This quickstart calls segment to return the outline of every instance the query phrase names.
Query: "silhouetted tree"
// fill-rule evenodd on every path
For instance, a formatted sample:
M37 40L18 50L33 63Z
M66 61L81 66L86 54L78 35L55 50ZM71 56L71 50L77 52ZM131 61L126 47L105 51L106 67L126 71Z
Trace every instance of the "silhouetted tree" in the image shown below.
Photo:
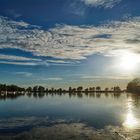
M59 88L58 91L58 93L66 92L65 91L61 89L63 88Z
M34 94L35 93L38 92L38 86L34 86L33 89Z
M105 88L105 92L108 92L109 90L109 88Z
M118 86L117 86L115 87L114 88L114 92L120 92L121 90L122 89Z
M97 86L96 89L96 91L101 91L101 87L99 86Z
M111 91L114 91L114 87L111 87Z
M6 84L1 84L0 88L2 92L3 91L7 91L7 87Z
M74 88L72 89L73 93L76 93L76 88Z
M46 89L42 86L39 86L38 88L38 92L43 93L45 90Z
M48 92L48 88L47 87L45 91L46 91L47 94Z
M84 87L81 86L77 87L77 92L82 92L83 88Z
M84 90L86 95L88 95L89 91L89 89L87 88Z
M69 87L68 91L70 92L68 93L72 93L73 92L72 87Z
M95 87L90 87L89 90L90 91L94 92L95 91Z
M128 83L127 87L127 91L130 92L135 92L140 93L140 78L137 78Z
M95 87L92 87L92 91L95 91Z
M29 87L25 90L28 92L32 92L32 87Z

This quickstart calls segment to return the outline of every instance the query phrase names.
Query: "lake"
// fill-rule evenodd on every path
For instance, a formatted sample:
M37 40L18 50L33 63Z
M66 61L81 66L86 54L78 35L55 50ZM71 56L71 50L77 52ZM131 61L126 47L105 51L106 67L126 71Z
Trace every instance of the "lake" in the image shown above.
M89 127L95 130L102 130L109 126L116 128L120 128L129 131L138 133L140 129L140 95L136 94L126 93L93 93L83 94L85 93L79 94L70 94L66 93L64 94L42 94L40 95L36 94L30 95L26 95L15 98L6 98L0 97L0 135L4 137L5 136L11 136L18 135L25 132L30 132L34 129L39 128L46 128L62 124L66 124L69 126L72 124L84 124Z

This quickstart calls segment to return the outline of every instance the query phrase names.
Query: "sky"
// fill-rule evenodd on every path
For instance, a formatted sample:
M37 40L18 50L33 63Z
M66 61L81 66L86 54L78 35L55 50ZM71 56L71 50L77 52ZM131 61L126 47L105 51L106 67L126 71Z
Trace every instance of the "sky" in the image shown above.
M95 86L100 85L103 87L119 86L124 88L129 81L134 78L140 76L140 0L19 0L0 0L0 83L15 84L22 86L26 86L41 85L51 87L63 87L83 85L84 86Z

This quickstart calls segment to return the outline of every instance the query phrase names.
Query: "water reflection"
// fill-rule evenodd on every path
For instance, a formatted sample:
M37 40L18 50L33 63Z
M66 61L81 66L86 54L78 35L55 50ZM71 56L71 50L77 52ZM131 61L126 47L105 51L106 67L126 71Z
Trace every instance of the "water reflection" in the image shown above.
M101 93L99 92L95 93L97 92L89 93L91 92L79 93L52 93L54 92L50 93L46 93L44 92L40 93L42 92L36 93L38 92L26 93L27 92L20 94L19 93L15 94L11 93L4 94L0 94L0 100L13 99L17 99L19 97L24 96L28 96L30 99L31 97L38 98L43 98L45 96L53 96L51 97L55 96L59 96L68 95L70 99L71 98L73 97L82 98L88 97L93 98L100 98L104 96L104 97L109 98L109 97L117 99L121 96L121 93L107 93L109 92Z
M113 126L125 126L122 128L130 128L126 130L131 130L140 127L140 96L138 95L123 93L114 93L106 92L102 93L98 92L70 92L72 93L64 92L57 92L59 93L53 92L49 93L45 92L27 92L20 94L21 93L13 94L15 93L0 94L0 126L2 126L2 123L5 124L2 119L9 118L9 119L14 118L34 117L41 118L47 117L51 120L55 120L57 119L76 122L83 122L98 129L101 129L108 125ZM34 126L34 122L32 122L28 125ZM21 124L18 120L16 123ZM41 124L45 124L41 122ZM16 100L9 100L14 99ZM6 128L9 129L9 127Z
M125 107L127 107L127 111L126 118L123 124L124 127L130 129L135 129L140 128L140 122L135 114L134 110L134 106L135 100L132 99L132 97L129 97L127 102L127 106Z
M127 115L126 119L124 123L124 126L128 128L136 128L136 127L138 124L138 122L135 117L133 113L131 112L130 111Z

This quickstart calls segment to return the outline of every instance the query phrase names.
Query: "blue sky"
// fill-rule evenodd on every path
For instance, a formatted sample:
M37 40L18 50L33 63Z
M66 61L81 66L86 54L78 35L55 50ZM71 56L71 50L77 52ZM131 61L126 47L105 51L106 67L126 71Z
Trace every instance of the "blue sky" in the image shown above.
M1 83L16 84L25 86L38 84L53 87L62 87L82 85L86 86L97 85L102 85L103 87L117 85L124 87L129 80L140 75L140 31L140 7L139 9L140 1L138 0L19 0L0 0L0 78ZM129 69L134 66L134 69Z

